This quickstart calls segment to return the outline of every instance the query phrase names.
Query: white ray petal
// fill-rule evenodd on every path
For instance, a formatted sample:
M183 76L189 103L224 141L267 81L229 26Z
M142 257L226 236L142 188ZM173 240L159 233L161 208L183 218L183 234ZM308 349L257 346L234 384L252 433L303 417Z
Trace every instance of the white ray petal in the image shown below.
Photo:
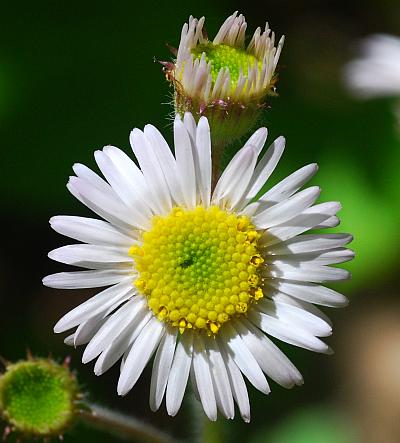
M329 288L315 284L307 282L290 281L275 279L277 280L270 280L265 283L291 296L304 301L330 307L345 307L349 302L345 296Z
M260 243L264 248L290 239L308 230L315 229L318 225L326 220L330 219L330 217L341 209L340 203L336 202L328 202L326 203L318 204L306 209L300 214L294 217L281 225L275 226L267 230L265 235L260 239Z
M193 339L191 332L185 332L181 337L181 339L178 343L176 349L168 381L166 396L166 406L169 415L174 416L176 415L180 408L186 387L190 370L192 359L193 347L192 343Z
M117 390L119 395L126 395L132 388L141 374L144 368L156 349L165 330L164 324L154 317L153 317L142 330L133 345L127 357L119 378Z
M226 367L233 395L236 402L238 406L242 417L245 422L250 422L250 404L246 385L241 372L237 365L236 365L228 351L223 344L220 344L219 348L223 357Z
M260 311L279 319L286 323L303 329L315 336L322 337L331 335L332 331L331 325L321 318L308 311L299 306L280 301L280 297L274 297L273 301L266 298L260 300L257 307Z
M115 246L131 246L135 241L133 236L131 237L125 233L111 225L110 223L100 220L82 217L70 216L55 216L50 219L50 225L56 232L79 241L92 244Z
M318 170L318 165L315 163L304 166L281 181L264 194L258 201L252 204L259 208L260 208L257 212L273 205L291 196L313 177Z
M338 217L336 216L332 216L319 223L319 224L314 227L314 229L319 229L332 228L338 226L340 223L340 221Z
M217 408L213 385L210 370L210 365L202 337L198 334L194 334L193 341L193 362L194 374L199 393L200 399L205 413L211 421L215 421L217 418Z
M287 255L308 253L327 250L341 247L349 243L353 240L353 236L349 234L307 234L305 235L301 235L284 242L271 246L265 250L265 254L278 255Z
M100 169L115 192L128 209L133 218L140 220L142 225L147 225L147 220L151 215L150 209L146 202L146 192L140 193L140 187L141 183L137 183L134 181L134 177L126 176L125 173L125 169L122 170L114 164L111 157L107 155L107 150L105 147L105 151L96 151L94 155L97 163Z
M275 169L282 155L285 148L285 138L281 136L276 139L270 146L265 154L255 168L254 173L250 182L250 186L247 195L247 199L248 201L255 197L262 187L264 185Z
M102 326L104 322L104 314L101 313L84 321L79 325L77 329L73 335L74 336L72 345L75 347L88 343Z
M325 343L308 332L298 327L286 323L270 315L263 314L254 309L249 312L249 319L259 328L266 333L284 342L316 352L325 353L330 353L330 348Z
M266 394L270 392L269 386L257 362L243 342L241 338L229 323L225 323L218 333L221 337L219 343L221 346L222 342L234 361L239 368L248 379L257 389Z
M196 122L193 116L190 112L185 112L183 120L184 125L193 143L194 142L195 142L197 138L197 129Z
M115 313L111 315L90 342L83 353L82 362L85 364L89 362L95 358L113 342L121 334L134 322L136 317L141 311L145 309L145 301L140 297L135 297L118 309Z
M230 16L229 16L221 26L218 32L213 41L214 44L219 44L223 43L224 40L226 35L229 31L236 18L238 11L236 11Z
M113 146L107 146L102 149L104 153L118 170L121 175L123 176L125 184L129 189L129 193L135 196L134 201L140 200L140 208L144 215L148 216L157 209L157 205L152 198L151 191L148 186L142 172L130 157L123 151Z
M250 146L250 145L254 147L257 153L259 156L261 152L267 139L268 131L266 127L261 127L254 132L247 141L243 147Z
M96 361L94 372L97 376L101 375L113 366L130 347L143 329L149 321L152 316L152 313L146 309L142 309L137 315L134 322L130 327L125 329L101 354Z
M130 143L133 151L139 163L146 182L151 192L152 198L157 206L159 213L164 214L168 213L172 207L171 196L161 167L152 145L145 136L143 132L136 128L131 131L130 138Z
M90 184L94 187L103 192L107 193L112 190L110 185L103 179L97 174L85 165L79 163L75 163L72 168L76 175L76 176Z
M194 371L193 360L192 358L192 363L190 368L189 377L191 385L191 388L195 399L200 403L201 403L200 395L199 392L195 375Z
M235 321L235 327L248 347L252 354L256 359L263 371L277 383L287 388L303 384L303 379L300 373L297 369L276 345L269 339L257 328L249 321L245 317Z
M176 161L167 142L157 128L151 125L146 125L144 129L144 134L152 146L157 157L172 196L179 205L185 204L183 193L179 181Z
M310 253L304 253L284 255L272 255L266 258L266 263L274 264L278 265L286 263L292 266L299 266L308 264L313 265L329 265L343 263L353 259L355 255L354 251L346 248L337 248L325 251L318 251Z
M184 193L184 197L186 204L189 208L193 208L196 204L196 176L194 158L193 160L192 143L188 133L183 123L179 117L176 117L174 123L174 141L176 161L177 162L178 176Z
M126 278L125 281L110 287L95 295L85 302L75 308L62 317L57 323L54 328L54 332L58 333L63 332L76 326L80 323L90 318L92 318L104 312L112 305L121 298L123 298L128 292L132 292L133 296L133 289L131 283Z
M210 369L213 382L214 391L218 406L221 411L226 418L230 419L234 419L234 405L232 391L226 366L217 342L213 337L206 338L206 346L208 350L210 365Z
M74 339L75 335L74 333L68 336L64 339L64 344L66 344L68 346L74 346Z
M118 248L110 246L104 246L81 244L75 244L71 245L67 245L53 250L48 253L49 258L58 262L81 267L94 269L115 268L117 263L132 263L133 259L128 256L128 248Z
M164 336L159 345L154 361L151 379L150 394L150 408L154 411L158 410L160 406L165 393L174 356L177 339L177 331L168 328L166 331Z
M277 290L269 289L268 292L268 296L276 302L281 303L288 304L297 308L301 309L310 313L317 317L318 317L330 327L332 327L332 322L327 315L311 303L296 298Z
M320 188L316 186L306 189L283 201L259 213L254 217L254 221L257 226L263 229L265 229L284 223L299 214L314 203L320 194Z
M235 207L242 197L245 191L253 173L257 158L257 154L253 146L248 146L243 148L235 155L226 168L217 183L211 200L216 203L224 201L231 208Z
M100 190L89 183L77 177L70 177L67 187L71 193L90 209L113 224L127 230L138 228L146 229L149 227L147 219L145 224L143 224L141 219L134 219L128 209L111 188L108 192Z
M201 117L198 124L196 139L196 146L198 151L199 165L201 178L200 195L203 203L206 207L210 204L211 190L211 175L212 171L211 156L211 147L210 128L207 120L205 117Z
M126 270L88 270L90 271L85 271L63 272L49 275L43 278L42 282L46 286L59 289L78 289L100 287L114 285L121 282L127 282L128 280L132 281L132 278Z
M266 277L283 279L288 280L305 281L317 283L340 280L344 280L350 278L350 272L344 269L307 264L296 266L292 266L286 263L277 263L268 265L265 275Z

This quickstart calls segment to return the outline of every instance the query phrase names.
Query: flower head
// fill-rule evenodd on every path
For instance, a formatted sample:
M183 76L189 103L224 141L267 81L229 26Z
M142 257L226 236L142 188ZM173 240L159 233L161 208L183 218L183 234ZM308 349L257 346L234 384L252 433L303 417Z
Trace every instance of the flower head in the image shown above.
M294 345L318 352L329 352L329 347L318 338L331 334L330 320L313 303L329 306L346 305L345 297L319 283L348 278L348 271L327 266L353 258L353 252L343 247L353 238L346 234L302 234L311 229L337 226L340 204L331 202L313 205L321 192L316 186L298 191L317 171L315 163L301 168L257 198L265 182L272 173L284 150L284 140L281 136L261 155L267 136L266 127L257 130L230 162L215 187L211 188L211 145L208 121L203 116L196 125L192 114L186 113L183 120L177 117L174 124L174 156L162 135L151 125L132 131L130 141L140 168L122 151L110 145L95 153L96 162L107 181L85 166L77 164L67 186L74 196L105 220L67 216L54 216L49 222L56 231L84 243L65 246L50 252L50 258L68 264L82 267L88 270L54 274L43 279L47 286L67 289L97 287L108 287L64 316L55 327L55 333L77 328L65 341L72 345L88 344L82 357L84 363L97 359L94 371L99 376L122 358L118 392L123 396L133 387L150 359L155 353L150 391L150 406L154 410L159 408L165 395L168 414L175 415L179 410L189 377L197 391L205 412L211 420L216 420L218 408L226 418L234 418L234 399L244 420L250 420L250 408L244 376L260 391L268 394L270 390L265 374L284 387L302 384L301 374L271 340L268 335Z
M46 437L62 435L71 423L78 409L77 404L79 397L79 390L77 381L66 365L60 365L51 360L45 359L30 359L28 360L8 365L4 374L0 376L0 414L8 424L7 430L12 430L26 437Z
M189 22L184 24L181 34L181 38L174 63L165 63L167 78L172 81L175 91L174 96L175 112L182 116L187 111L192 112L196 120L202 116L208 117L213 135L214 143L239 138L253 126L261 110L266 104L267 96L275 94L276 69L284 40L283 36L275 48L275 36L266 23L264 31L257 28L249 44L245 47L245 35L247 24L243 15L235 13L224 22L213 41L209 40L204 29L205 18L198 19L190 17Z

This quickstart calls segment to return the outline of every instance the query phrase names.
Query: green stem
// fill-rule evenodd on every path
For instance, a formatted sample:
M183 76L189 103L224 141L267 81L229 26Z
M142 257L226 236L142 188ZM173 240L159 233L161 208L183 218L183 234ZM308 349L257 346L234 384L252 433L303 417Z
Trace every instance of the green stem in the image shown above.
M190 412L190 419L191 423L190 427L191 431L190 440L193 443L205 443L205 422L206 418L203 412L203 410L200 402L196 399L192 389L189 388L187 394L186 403L189 408Z
M93 404L89 404L89 410L81 410L79 416L82 422L100 430L108 432L129 440L152 443L179 443L178 440L150 425L142 422L136 418L112 411L104 407Z
M219 178L221 174L221 164L223 156L223 153L226 146L226 144L222 143L216 144L215 142L212 146L212 188L210 189L214 190Z
M195 397L194 393L190 390L188 397L188 401L191 412L191 428L192 430L190 442L193 443L222 443L224 440L221 427L221 421L212 422L206 417L201 404Z

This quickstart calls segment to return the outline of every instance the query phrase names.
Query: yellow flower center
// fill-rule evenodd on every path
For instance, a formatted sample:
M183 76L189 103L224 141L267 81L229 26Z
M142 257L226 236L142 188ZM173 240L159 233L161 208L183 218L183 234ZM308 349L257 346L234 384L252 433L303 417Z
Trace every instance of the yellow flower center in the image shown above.
M183 333L187 329L205 330L208 334L216 334L223 323L229 321L232 317L245 314L250 304L264 296L261 288L262 280L258 271L264 260L258 252L257 244L259 236L248 217L233 214L214 206L207 208L199 206L192 210L176 207L166 216L153 216L151 229L143 234L143 242L141 246L133 246L130 250L130 254L134 259L139 276L135 283L140 292L146 296L149 307L159 319L175 326Z

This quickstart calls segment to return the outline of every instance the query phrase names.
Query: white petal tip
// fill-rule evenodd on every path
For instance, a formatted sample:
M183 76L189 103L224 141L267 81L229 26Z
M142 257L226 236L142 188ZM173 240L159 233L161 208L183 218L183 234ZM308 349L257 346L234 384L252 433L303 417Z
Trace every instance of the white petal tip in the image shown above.
M334 354L334 350L330 347L328 345L328 347L325 353L328 355L332 355Z
M126 395L128 391L125 391L127 390L121 388L118 386L117 390L117 394L120 396L124 396Z
M343 296L343 300L338 303L337 302L337 307L344 307L348 306L350 302L347 298Z
M117 388L117 392L119 396L126 396L131 389L130 387L125 384L127 383L120 383L119 381Z
M271 392L271 390L269 386L266 386L261 389L259 390L262 392L267 395L269 395Z
M55 261L58 261L57 256L57 250L53 250L49 252L48 251L47 257Z
M279 142L284 144L286 143L286 139L285 137L281 135L282 136L280 136L275 140L278 141L279 141Z
M151 403L149 403L149 406L152 412L157 412L159 408L160 405L155 404Z
M53 330L55 334L56 332L56 334L64 332L66 329L61 326L62 325L58 323L54 326Z
M91 356L86 356L85 353L82 357L82 363L85 364L89 363L89 362L93 359L89 357Z
M176 403L176 401L169 401L167 400L172 400L168 398L168 392L167 390L166 397L166 409L169 416L174 417L176 416L179 411L180 407L181 407L181 403Z
M350 271L346 270L343 271L345 271L344 274L343 280L348 280L352 279L352 273Z

